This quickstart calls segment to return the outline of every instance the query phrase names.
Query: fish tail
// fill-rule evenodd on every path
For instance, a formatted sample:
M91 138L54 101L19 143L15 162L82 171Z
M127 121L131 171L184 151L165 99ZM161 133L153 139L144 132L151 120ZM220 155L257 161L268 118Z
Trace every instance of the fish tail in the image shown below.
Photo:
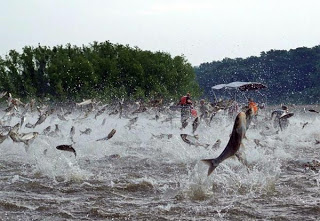
M204 160L200 160L209 166L208 172L208 176L210 175L219 164L216 159L202 159Z

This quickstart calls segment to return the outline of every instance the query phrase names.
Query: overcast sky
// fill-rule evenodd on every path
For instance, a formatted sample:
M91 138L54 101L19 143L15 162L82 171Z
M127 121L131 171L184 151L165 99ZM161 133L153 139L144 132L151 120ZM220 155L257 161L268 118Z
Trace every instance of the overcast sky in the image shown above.
M320 44L320 0L0 0L0 55L4 56L11 49L21 50L26 45L36 46L39 44L49 46L70 43L80 46L83 44L87 45L95 41L101 42L108 40L112 43L128 44L133 47L137 46L143 50L160 51L167 52L174 56L183 54L192 65L198 65L204 62L209 62L227 57L231 58L240 57L259 56L260 52L275 49L293 49L299 47L313 47Z

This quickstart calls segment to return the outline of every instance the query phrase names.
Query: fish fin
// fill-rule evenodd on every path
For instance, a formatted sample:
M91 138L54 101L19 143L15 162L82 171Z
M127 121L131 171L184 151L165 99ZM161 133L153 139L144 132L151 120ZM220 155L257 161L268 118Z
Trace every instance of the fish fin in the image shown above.
M202 159L204 160L200 160L209 166L208 172L208 176L211 174L218 165L218 162L217 164L216 159Z
M249 167L249 166L247 161L245 157L239 152L235 154L235 155L239 161L240 162L247 167L247 171Z

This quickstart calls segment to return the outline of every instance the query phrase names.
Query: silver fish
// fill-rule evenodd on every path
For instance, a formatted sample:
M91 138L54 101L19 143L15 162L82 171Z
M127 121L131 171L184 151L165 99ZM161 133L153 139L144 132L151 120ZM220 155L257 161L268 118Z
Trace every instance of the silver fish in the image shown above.
M28 145L30 141L34 139L36 136L37 138L38 133L37 132L23 133L20 134L12 130L9 133L10 138L15 142L22 142L27 145Z
M37 125L39 125L45 121L48 115L48 112L43 113L45 114L40 115L39 119L37 121L33 126L34 129Z
M201 146L207 148L211 145L209 144L202 144L197 141L198 140L198 136L197 135L193 136L186 134L180 134L180 136L184 142L190 145L199 146Z
M110 133L105 137L97 140L96 141L108 140L112 138L116 132L115 128L114 130L113 128Z
M88 105L92 103L93 103L91 99L87 99L89 100L86 100L80 103L76 103L76 106L83 106Z
M23 133L19 134L20 138L22 141L23 142L27 142L37 137L39 134L38 132L32 132L28 133Z
M244 112L240 112L236 117L232 132L228 143L224 150L217 158L213 159L203 159L202 161L208 165L209 165L208 174L208 176L212 173L217 166L226 159L230 157L235 155L242 163L244 161L240 159L240 155L237 153L240 148L240 146L244 137L245 137L247 125L246 119L246 115Z

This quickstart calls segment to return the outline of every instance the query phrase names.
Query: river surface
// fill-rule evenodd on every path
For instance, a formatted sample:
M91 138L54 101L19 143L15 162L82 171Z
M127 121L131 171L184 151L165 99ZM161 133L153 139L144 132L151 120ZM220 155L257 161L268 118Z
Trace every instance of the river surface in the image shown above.
M270 112L262 110L247 132L242 148L249 165L249 169L236 159L230 158L221 163L209 177L207 176L208 166L199 160L217 157L223 150L227 143L234 123L234 117L229 117L221 112L212 120L210 127L203 121L195 132L199 137L198 142L211 145L207 149L201 146L193 146L186 143L180 137L181 132L192 135L192 122L182 130L178 111L169 113L161 113L159 119L155 121L155 112L149 111L120 119L118 115L109 115L110 109L95 118L96 111L84 116L83 112L76 110L65 116L66 121L59 119L56 113L51 114L43 123L33 128L25 128L26 123L34 124L38 118L38 112L28 112L24 123L19 132L28 132L35 131L41 133L27 146L22 143L15 143L8 137L0 146L0 220L320 220L320 180L319 167L309 167L305 165L314 160L319 160L320 145L315 141L320 139L320 114L305 112L297 108L293 117L289 118L290 124L286 130L273 129L270 122L264 116L270 117ZM72 126L76 127L73 146L77 153L76 158L73 153L57 150L56 146L63 144L72 144L69 134ZM21 121L19 116L7 117L5 112L1 111L3 125L12 126ZM62 132L53 136L41 135L42 131L49 125L53 130L56 123ZM117 131L110 140L95 141L106 136L113 129ZM138 115L138 121L129 127L129 120ZM221 146L212 150L212 145L220 138ZM80 134L87 128L93 131L89 134ZM169 114L173 117L172 121L166 121Z

